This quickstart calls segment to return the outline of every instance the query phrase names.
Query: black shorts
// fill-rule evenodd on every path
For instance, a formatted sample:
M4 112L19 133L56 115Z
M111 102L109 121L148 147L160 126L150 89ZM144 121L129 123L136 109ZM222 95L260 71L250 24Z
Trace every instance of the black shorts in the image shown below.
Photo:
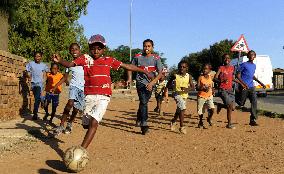
M225 105L229 105L234 102L235 102L235 96L233 91L232 90L228 90L220 89L219 93L220 95L220 97Z
M163 101L163 97L164 98L162 94L160 93L155 93L155 97L157 101Z

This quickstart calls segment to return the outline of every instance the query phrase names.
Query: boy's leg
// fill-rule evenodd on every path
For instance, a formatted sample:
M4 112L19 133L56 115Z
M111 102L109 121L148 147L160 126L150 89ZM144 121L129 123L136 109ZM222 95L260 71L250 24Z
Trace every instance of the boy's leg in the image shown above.
M155 97L156 99L156 106L154 110L154 112L159 112L159 100L157 96Z
M45 112L45 117L44 115L43 120L47 120L47 118L49 115L49 110L48 112L49 108L48 108L50 103L52 99L51 100L51 95L48 93L46 93L46 96L44 102L44 106L43 104Z
M97 129L99 123L102 119L104 114L105 114L108 104L110 100L110 97L105 96L101 95L87 95L86 98L86 103L84 113L85 120L88 119L88 130L81 145L83 148L87 148L93 139Z
M64 126L64 125L68 118L70 111L72 108L74 104L74 100L73 99L69 99L64 109L64 111L61 119L60 126Z
M76 87L71 86L70 88L68 106L69 106L68 115L72 107L73 107L73 110L71 115L68 121L68 123L70 123L71 124L74 120L76 116L79 111L79 110L83 111L85 103L85 98L84 91ZM67 119L66 117L66 119L65 122Z
M248 96L251 103L251 110L250 121L250 125L253 126L258 126L257 122L256 124L257 116L257 96L254 88L250 88L252 89L249 89L249 96Z
M187 110L183 109L185 110L181 110L181 112L179 114L180 123L180 127L183 127L184 125L184 119L185 111Z
M77 108L73 107L73 110L71 115L68 121L70 123L71 123L75 120L76 116L79 111Z
M199 120L198 127L200 128L204 126L203 123L203 119L204 107L203 109L206 100L203 98L199 97L197 101L197 111L199 116Z
M41 95L41 87L39 86L33 86L32 89L35 101L34 103L33 118L35 120L37 120L38 116L38 111L41 99L40 97Z
M247 96L248 98L248 89L244 89L243 88L239 89L240 91L236 94L235 98L237 99L235 100L238 105L240 106L244 106L244 105L246 101Z
M204 127L203 120L203 114L199 115L199 121L198 126L199 128Z
M84 139L81 145L82 147L86 149L92 141L96 132L98 125L99 124L95 118L91 117L89 122L89 126L88 130L85 135Z
M165 115L164 114L162 107L162 98L159 102L159 115L161 116Z
M141 125L141 118L142 120L141 115L141 107L142 105L140 103L143 97L142 96L142 86L138 84L137 83L136 90L137 88L137 92L139 99L139 104L137 114L136 125L139 126Z
M52 122L52 121L56 113L56 110L59 103L59 94L57 95L53 94L52 97L52 110L51 117L49 121L51 124Z
M140 126L141 126L141 130L142 134L144 134L148 132L148 127L147 123L148 115L148 104L149 100L151 97L152 91L149 91L147 90L145 85L143 86L137 85L138 88L137 89L140 102L139 105L138 116L137 121L141 121Z
M73 110L71 115L67 123L67 125L64 132L66 134L70 134L72 131L72 124L76 116L79 111L77 108L73 107Z
M208 99L207 98L207 103L209 107L208 114L207 122L209 123L209 127L210 126L214 125L212 123L212 119L214 112L214 107L215 109L213 98L213 96L211 97Z

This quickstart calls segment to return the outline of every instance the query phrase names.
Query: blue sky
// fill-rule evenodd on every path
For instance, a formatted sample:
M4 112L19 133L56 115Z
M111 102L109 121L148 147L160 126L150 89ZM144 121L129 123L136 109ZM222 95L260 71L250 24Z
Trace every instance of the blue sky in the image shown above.
M237 40L241 34L244 34L250 49L255 50L259 54L265 54L271 57L274 69L278 67L284 68L284 0L241 0L237 1L217 0L134 0L133 4L132 21L132 43L134 48L142 48L142 43L144 39L151 38L155 43L155 50L163 53L166 58L169 65L177 64L182 57L192 52L196 52L208 47L214 43L227 38ZM87 10L88 14L80 18L79 23L84 26L84 33L88 38L93 34L101 33L106 39L107 43L110 48L115 48L120 45L129 45L129 18L130 0L90 0Z

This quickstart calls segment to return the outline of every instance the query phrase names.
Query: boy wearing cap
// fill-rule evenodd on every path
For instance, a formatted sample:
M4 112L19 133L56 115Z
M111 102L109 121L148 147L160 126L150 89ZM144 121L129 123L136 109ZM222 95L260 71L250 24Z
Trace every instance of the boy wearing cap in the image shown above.
M83 127L88 130L81 145L83 148L87 148L91 142L96 132L99 122L101 121L106 110L112 93L111 88L111 84L110 69L118 70L121 67L133 71L137 71L143 73L148 74L148 72L133 65L129 64L125 64L119 61L112 57L108 57L103 55L105 50L106 44L104 37L100 35L93 35L89 40L89 47L90 55L85 54L79 57L71 62L64 60L58 55L53 55L52 59L66 67L83 66L85 83L84 87L85 99L85 105L83 119Z

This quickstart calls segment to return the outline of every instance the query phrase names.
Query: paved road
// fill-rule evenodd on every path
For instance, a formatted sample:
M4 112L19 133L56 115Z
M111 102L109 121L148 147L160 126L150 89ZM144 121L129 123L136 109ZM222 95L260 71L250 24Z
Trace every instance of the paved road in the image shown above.
M268 94L267 97L258 97L258 109L263 110L264 110L281 114L284 114L284 91L282 94L282 92L280 93L276 93ZM196 92L191 92L189 98L193 99L196 99ZM251 101L247 100L245 106L245 107L250 108L250 102ZM219 102L221 102L221 100L219 97L215 97L214 100L214 101Z

